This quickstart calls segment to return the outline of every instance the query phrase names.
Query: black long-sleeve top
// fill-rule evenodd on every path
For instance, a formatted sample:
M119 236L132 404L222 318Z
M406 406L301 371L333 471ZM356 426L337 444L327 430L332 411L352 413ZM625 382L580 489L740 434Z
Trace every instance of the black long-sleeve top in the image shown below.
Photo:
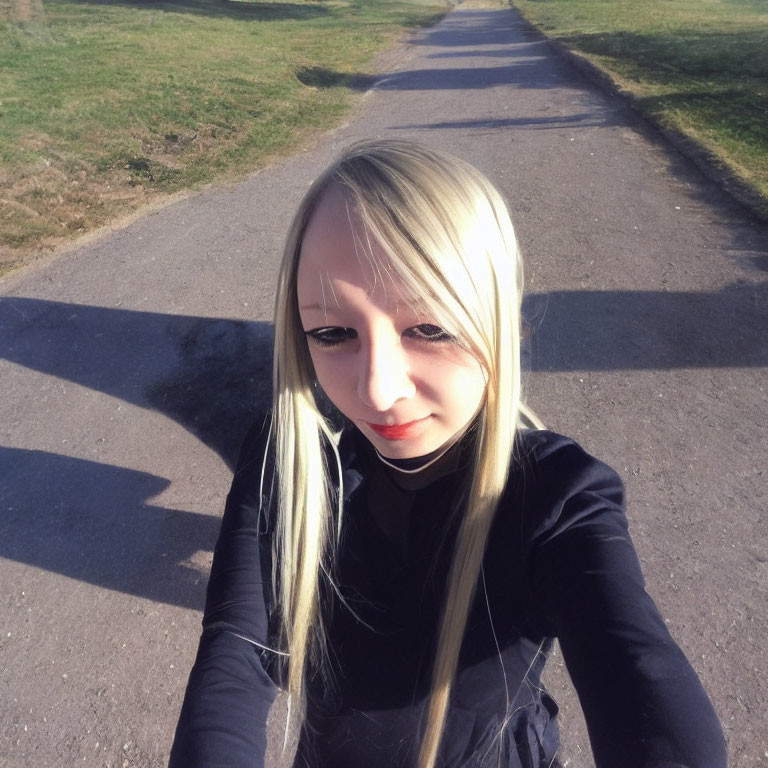
M495 517L465 635L438 762L438 766L533 768L551 765L557 748L556 706L538 680L552 638L557 637L584 711L597 768L726 768L725 748L718 721L698 678L673 640L646 590L623 510L623 487L616 473L567 438L545 430L519 434L507 488ZM322 768L408 768L415 765L436 645L437 624L458 523L456 501L466 489L467 440L451 453L452 470L420 490L404 490L357 430L349 428L340 442L344 491L344 521L335 574L340 594L326 593L332 684L319 674L310 675L307 719L295 765ZM214 557L198 654L190 677L171 756L170 768L261 768L264 762L267 716L277 689L266 670L274 668L269 615L271 561L269 513L260 510L260 481L267 431L261 419L246 437L228 500Z

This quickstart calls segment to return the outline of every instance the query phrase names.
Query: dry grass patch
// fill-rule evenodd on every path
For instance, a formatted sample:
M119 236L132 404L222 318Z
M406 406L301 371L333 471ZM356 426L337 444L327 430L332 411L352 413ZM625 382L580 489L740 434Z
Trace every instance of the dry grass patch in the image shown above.
M436 21L446 10L446 4L387 0L338 0L326 2L239 0L47 0L44 18L23 6L36 0L0 0L0 264L16 263L27 254L81 234L169 194L220 179L240 177L336 123L351 104L374 55L411 27ZM302 72L324 73L320 81L302 82Z

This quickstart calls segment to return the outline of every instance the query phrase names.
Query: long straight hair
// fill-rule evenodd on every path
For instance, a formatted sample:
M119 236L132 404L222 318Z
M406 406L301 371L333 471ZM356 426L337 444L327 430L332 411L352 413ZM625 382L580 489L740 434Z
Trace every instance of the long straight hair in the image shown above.
M334 433L317 406L314 371L299 316L296 284L303 237L317 203L327 188L337 184L369 240L378 243L386 261L376 263L422 302L434 320L477 358L487 377L485 396L478 416L473 462L443 603L429 699L418 758L418 768L435 768L462 642L493 518L507 481L517 425L523 409L520 402L520 320L521 270L516 239L506 206L494 186L470 164L410 142L391 140L359 144L343 154L310 188L293 219L278 279L275 316L273 429L277 472L277 514L273 547L273 595L279 619L279 642L287 658L283 683L289 695L289 721L300 722L305 710L305 678L308 664L321 668L328 662L321 595L333 588L332 565L343 515L339 459Z

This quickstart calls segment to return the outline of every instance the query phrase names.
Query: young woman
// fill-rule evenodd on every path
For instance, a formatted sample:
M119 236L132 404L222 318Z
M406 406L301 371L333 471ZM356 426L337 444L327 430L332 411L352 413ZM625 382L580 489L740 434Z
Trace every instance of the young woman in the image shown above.
M538 681L552 638L558 637L586 717L598 768L725 768L723 738L710 702L646 592L624 515L622 484L616 474L569 439L539 428L520 400L520 268L514 232L503 200L481 173L457 160L405 141L381 141L351 149L314 184L296 213L281 266L275 316L274 400L271 414L258 419L244 443L214 557L199 652L189 682L171 758L173 768L264 765L267 716L279 685L289 696L289 729L302 728L297 755L283 754L285 765L337 768L496 766L533 768L555 764L557 707Z

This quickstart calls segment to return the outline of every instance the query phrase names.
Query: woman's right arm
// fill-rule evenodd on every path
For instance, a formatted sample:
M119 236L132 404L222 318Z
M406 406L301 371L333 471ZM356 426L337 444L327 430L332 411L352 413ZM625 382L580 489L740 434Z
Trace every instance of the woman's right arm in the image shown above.
M214 555L203 621L203 631L195 663L191 672L170 757L170 768L263 768L266 747L266 721L277 690L262 664L263 649L269 645L268 618L260 557L259 535L265 535L265 510L260 510L260 479L270 420L259 418L246 436L228 498Z
M532 564L532 581L539 606L551 629L547 632L558 636L565 661L584 711L596 765L601 768L725 768L727 761L726 747L715 711L697 676L673 638L645 586L639 561L628 532L623 485L617 474L568 439L551 435L540 449L534 471L539 476L537 506L548 512L536 535Z

